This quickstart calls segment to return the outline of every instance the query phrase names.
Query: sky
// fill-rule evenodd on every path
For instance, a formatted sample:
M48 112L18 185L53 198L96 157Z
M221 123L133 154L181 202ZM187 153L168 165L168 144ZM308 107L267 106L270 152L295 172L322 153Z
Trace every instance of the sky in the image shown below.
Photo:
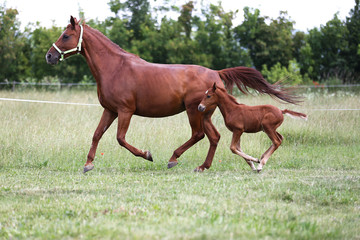
M280 11L287 11L291 19L296 22L294 27L296 30L305 31L324 25L333 18L334 14L338 12L338 16L341 20L345 20L351 10L355 5L355 0L274 0L224 0L220 2L226 11L234 11L238 9L237 17L234 21L235 26L242 23L243 19L243 8L246 6L259 9L261 16L268 16L275 19L280 15ZM47 27L54 25L60 27L64 27L69 23L70 15L78 18L79 8L83 10L87 19L97 19L101 22L108 17L114 15L110 10L108 4L109 0L61 0L57 1L49 0L0 0L0 5L4 6L4 2L7 8L15 8L19 11L18 19L21 23L21 28L24 28L29 22L35 23L40 21L40 26ZM217 4L219 0L194 0L199 11L201 2ZM168 0L170 3L180 7L187 0ZM164 0L150 0L152 7L161 5ZM177 18L176 14L173 18Z

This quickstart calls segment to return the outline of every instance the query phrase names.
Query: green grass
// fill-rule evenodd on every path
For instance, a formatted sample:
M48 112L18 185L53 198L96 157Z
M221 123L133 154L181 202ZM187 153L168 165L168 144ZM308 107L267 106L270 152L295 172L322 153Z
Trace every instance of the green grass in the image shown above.
M96 156L94 170L84 175L82 171L91 142L92 135L102 114L102 107L42 104L38 103L0 102L0 238L31 239L264 239L360 239L360 169L359 165L360 111L317 111L311 109L330 108L360 108L360 96L353 92L312 92L305 92L306 102L300 106L279 104L268 97L240 97L239 101L251 105L269 103L310 114L307 122L286 117L279 131L285 139L280 148L273 154L261 174L254 174L244 160L232 154L229 149L231 134L224 125L221 114L217 111L212 119L222 136L211 168L203 173L193 173L193 169L204 162L209 142L205 139L180 156L179 165L172 169L167 169L167 163L174 150L188 139L191 132L185 113L162 119L133 117L127 136L128 142L142 149L152 151L154 163L137 158L119 146L116 140L116 122L111 127L100 142ZM0 97L91 103L97 103L96 91L65 91L55 92L30 90L17 92L0 91ZM241 145L244 152L258 158L271 144L265 133L243 134Z

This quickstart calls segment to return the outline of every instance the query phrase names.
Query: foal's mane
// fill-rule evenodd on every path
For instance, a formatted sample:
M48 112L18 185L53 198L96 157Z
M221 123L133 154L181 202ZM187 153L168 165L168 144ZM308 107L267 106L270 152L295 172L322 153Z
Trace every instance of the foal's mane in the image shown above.
M238 103L235 97L227 93L227 90L221 87L218 87L217 85L216 90L220 90L222 94L228 97L228 99L229 99L234 103L238 105L240 105L240 103ZM216 94L216 91L215 92Z

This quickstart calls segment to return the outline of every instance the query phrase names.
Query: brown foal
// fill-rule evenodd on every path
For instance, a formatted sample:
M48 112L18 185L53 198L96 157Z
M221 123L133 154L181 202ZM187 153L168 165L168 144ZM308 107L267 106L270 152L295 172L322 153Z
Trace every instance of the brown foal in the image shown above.
M252 169L252 170L260 172L274 151L282 144L283 136L275 130L283 123L283 114L304 119L307 120L307 115L285 109L284 111L272 105L267 105L249 106L237 103L236 99L232 96L228 94L224 88L216 86L215 82L213 87L207 90L201 102L198 107L199 111L203 112L208 108L213 108L218 106L224 118L226 127L233 132L233 134L230 148L233 153L243 157ZM244 153L240 147L240 137L244 132L251 133L255 133L260 131L264 131L272 141L272 144L268 150L261 156L260 160ZM253 162L259 163L257 170L253 163Z

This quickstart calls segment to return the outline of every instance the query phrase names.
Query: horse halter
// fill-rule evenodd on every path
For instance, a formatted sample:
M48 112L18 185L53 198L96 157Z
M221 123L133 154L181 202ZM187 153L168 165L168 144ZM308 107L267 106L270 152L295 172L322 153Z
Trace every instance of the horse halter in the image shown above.
M77 52L79 54L81 51L81 46L83 39L83 26L81 25L79 25L81 30L78 43L76 47L72 49L66 51L62 51L57 47L55 43L53 43L53 47L59 52L61 56L60 61L63 61L64 59L64 55L72 52Z

